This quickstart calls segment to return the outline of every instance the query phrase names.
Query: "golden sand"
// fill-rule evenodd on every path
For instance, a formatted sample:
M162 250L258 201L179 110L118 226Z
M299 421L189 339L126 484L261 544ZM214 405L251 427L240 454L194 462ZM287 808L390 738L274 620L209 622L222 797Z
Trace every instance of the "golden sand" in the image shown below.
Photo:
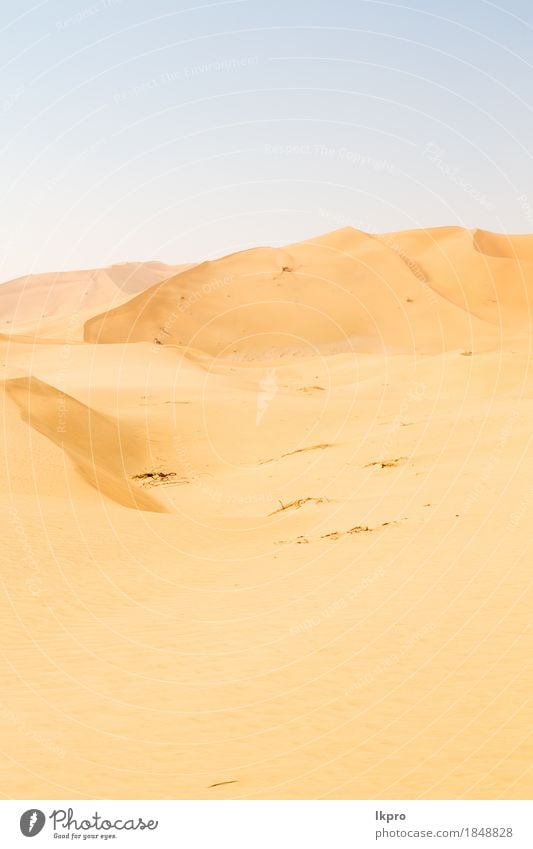
M349 228L284 248L257 248L191 267L134 264L96 271L26 278L0 287L1 364L4 377L2 444L1 785L5 796L19 798L531 798L532 780L531 638L532 376L533 235L511 237L452 227L372 236Z

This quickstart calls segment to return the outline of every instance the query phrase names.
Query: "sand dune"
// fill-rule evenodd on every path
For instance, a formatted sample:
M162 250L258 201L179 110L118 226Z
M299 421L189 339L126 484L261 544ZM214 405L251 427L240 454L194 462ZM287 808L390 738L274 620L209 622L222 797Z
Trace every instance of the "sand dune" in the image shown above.
M438 230L393 234L390 238L406 256L414 255L420 264L420 270L428 277L432 290L458 307L502 330L507 329L530 330L533 320L533 239L528 236L508 236L477 230L472 233L458 228L442 228Z
M524 798L531 794L531 546L528 517L533 503L531 472L533 236L508 236L452 227L371 236L349 228L284 248L257 248L188 268L132 264L94 272L43 276L0 286L0 364L3 376L1 661L2 783L15 798Z
M61 333L67 330L71 337L76 333L79 315L85 321L98 312L118 305L144 290L190 266L169 266L157 262L127 263L100 269L30 275L0 285L0 332L13 332L49 336L55 331Z
M500 245L497 240L455 227L375 237L349 228L281 250L260 248L205 263L160 284L122 306L90 319L84 327L87 342L146 342L195 348L213 356L253 358L279 355L347 352L441 353L464 345L486 349L499 344L501 335L513 330L528 330L532 320L533 265L504 255L503 247L495 257L480 252L479 244Z

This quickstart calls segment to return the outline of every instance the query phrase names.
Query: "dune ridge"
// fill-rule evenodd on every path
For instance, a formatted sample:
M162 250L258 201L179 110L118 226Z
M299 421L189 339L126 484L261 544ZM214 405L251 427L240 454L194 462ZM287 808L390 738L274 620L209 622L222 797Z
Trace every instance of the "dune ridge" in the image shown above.
M532 318L533 265L515 258L513 245L520 244L522 253L527 254L528 238L509 240L458 228L445 228L375 236L349 228L282 249L257 248L205 263L165 281L123 305L90 319L85 325L85 341L107 343L137 341L196 348L211 356L258 358L279 353L348 352L399 352L441 353L472 340L482 346L499 344L500 334L529 329ZM492 246L490 254L479 249L480 244Z
M531 474L533 238L446 227L375 235L347 228L286 247L250 249L189 267L136 263L94 271L30 277L0 286L0 358L2 393L0 664L4 683L0 700L1 780L12 798L299 798L529 798L533 787L530 744L531 714Z

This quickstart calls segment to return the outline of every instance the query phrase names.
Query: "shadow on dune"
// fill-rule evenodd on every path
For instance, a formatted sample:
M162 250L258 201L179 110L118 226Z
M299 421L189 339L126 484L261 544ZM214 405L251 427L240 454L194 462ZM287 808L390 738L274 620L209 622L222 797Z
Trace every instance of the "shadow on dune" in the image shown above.
M62 449L84 479L104 496L125 507L152 512L168 512L157 500L130 481L134 470L145 461L144 448L130 425L119 423L114 419L103 415L50 385L35 378L17 378L6 381L5 386L7 394L16 404L24 421Z

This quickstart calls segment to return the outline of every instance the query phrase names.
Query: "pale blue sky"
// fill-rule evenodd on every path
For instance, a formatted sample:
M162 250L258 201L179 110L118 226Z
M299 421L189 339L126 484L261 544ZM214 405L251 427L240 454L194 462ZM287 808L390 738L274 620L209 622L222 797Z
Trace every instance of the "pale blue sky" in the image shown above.
M122 261L153 259L176 262L209 258L253 245L293 241L348 224L372 231L449 224L533 233L533 69L532 65L533 5L530 1L416 0L406 3L369 0L246 0L222 3L187 0L3 0L0 10L0 115L1 133L0 281L31 272L99 266Z

